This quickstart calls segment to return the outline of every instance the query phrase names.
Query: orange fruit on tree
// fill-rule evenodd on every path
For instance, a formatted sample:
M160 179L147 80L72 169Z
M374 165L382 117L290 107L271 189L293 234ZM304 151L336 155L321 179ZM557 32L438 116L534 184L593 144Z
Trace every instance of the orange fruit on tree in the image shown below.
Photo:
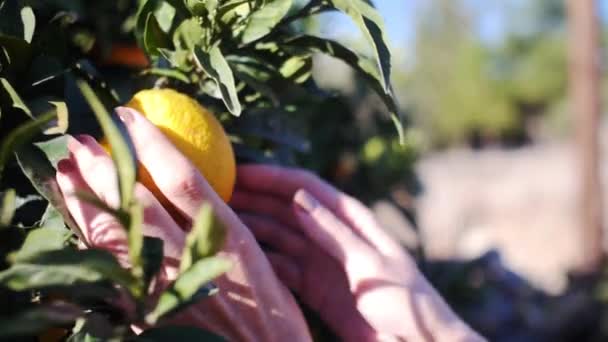
M222 126L213 114L191 97L171 89L148 89L136 93L126 106L135 109L160 129L165 136L171 141L180 152L186 156L201 173L212 187L225 202L229 201L233 191L236 175L236 165L234 153L229 139ZM166 205L168 201L156 185L146 168L141 163L138 167L138 180L145 186L152 191L162 204ZM103 145L107 148L107 142Z

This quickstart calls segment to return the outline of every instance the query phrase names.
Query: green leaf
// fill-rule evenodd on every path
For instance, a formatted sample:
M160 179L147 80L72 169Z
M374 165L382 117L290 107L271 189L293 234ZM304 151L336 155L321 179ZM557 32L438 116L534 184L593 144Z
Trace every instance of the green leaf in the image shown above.
M107 303L114 300L118 300L121 296L121 293L116 285L107 280L101 282L72 284L68 286L55 286L45 289L46 292L55 295L63 300L74 303L90 303L94 302L99 303L105 302Z
M184 326L180 325L181 326L166 326L154 328L146 330L135 339L135 341L142 342L162 342L174 340L174 341L195 342L221 342L228 341L223 338L210 332L201 329L197 327Z
M0 338L1 340L22 336L30 336L55 326L63 326L71 324L78 318L84 316L84 312L78 307L67 303L58 302L37 307L28 311L15 314L11 317L0 321Z
M82 283L91 283L110 280L128 290L137 298L140 294L140 290L137 285L137 281L127 270L123 269L113 255L106 251L93 249L81 250L63 249L61 250L38 253L13 265L8 269L0 273L0 283L16 291L20 291L55 286L67 286Z
M109 206L106 202L101 199L95 194L89 190L85 190L77 189L72 195L77 197L80 200L92 206L113 216L122 224L128 227L129 219L127 214L119 209L115 209Z
M191 82L189 78L186 74L179 70L175 69L152 68L143 71L143 75L153 75L162 77L166 77L181 81L189 85Z
M189 10L194 16L210 16L214 13L217 8L218 4L218 0L186 0L186 6Z
M374 48L374 59L377 67L380 74L381 84L385 92L389 92L390 86L391 59L384 27L384 23L382 18L376 10L376 9L364 0L326 0L336 8L351 17L352 19L363 33L367 41Z
M272 31L273 28L285 17L292 5L292 0L275 0L267 2L259 9L253 12L249 17L245 28L242 34L242 42L245 44L255 41L265 36Z
M22 110L26 115L33 119L35 119L30 109L24 102L16 91L7 79L0 77L0 84L4 90L4 91L9 97L12 103L12 107L18 109Z
M81 317L76 321L72 330L73 334L65 341L70 342L116 342L124 340L118 337L124 333L124 327L109 320L113 319L104 313L94 311L87 313L86 317Z
M128 239L129 257L131 262L132 272L137 279L142 279L144 275L143 271L142 252L144 240L143 231L143 205L137 202L132 204L129 213Z
M140 47L145 48L144 40L144 36L146 31L147 22L150 14L154 13L158 5L158 0L140 0L140 6L136 14L134 33L135 33L136 39Z
M0 208L0 228L10 225L17 207L16 206L16 193L14 189L9 189L1 194L0 192L2 200Z
M69 152L67 148L67 136L61 136L44 141L33 144L41 151L42 151L50 163L55 167L59 161L68 157L69 157ZM54 171L52 175L54 178Z
M63 231L67 233L68 232L61 212L54 207L50 204L48 204L42 217L40 221L40 226L49 229Z
M179 8L183 7L182 0L178 1L172 1L171 5L168 1L160 1L160 4L154 12L155 17L158 21L159 25L163 32L168 33L171 29L173 23L176 18L177 9L174 5Z
M311 77L312 73L312 65L313 67L312 57L309 55L302 56L294 56L288 59L281 65L280 72L285 78L291 80L296 83L300 84L305 82Z
M227 0L220 3L216 13L216 18L220 21L224 23L229 23L228 27L232 27L231 22L233 23L239 19L239 18L243 18L248 16L250 12L250 9L254 8L253 0Z
M226 259L218 257L210 257L198 261L187 270L181 274L169 288L162 293L154 310L146 317L146 321L150 323L154 323L160 318L166 315L177 311L195 302L199 299L197 293L208 283L230 269L231 265L230 261Z
M0 2L0 32L13 36L18 37L22 37L22 28L19 21L19 2L16 0L7 0Z
M56 210L60 212L65 222L72 231L85 243L84 236L77 224L75 223L66 207L64 198L59 188L55 177L56 173L52 163L56 164L58 160L65 158L68 155L65 137L59 137L43 143L39 143L38 146L30 145L22 146L16 153L18 163L22 171L30 181L38 193L44 197Z
M221 93L223 101L229 111L235 116L239 116L242 110L241 105L239 101L234 78L232 71L229 65L218 46L213 46L207 53L200 48L196 48L194 56L199 67L203 69L207 75L213 79L217 84Z
M309 35L298 35L300 36L291 37L284 40L279 43L289 51L289 48L294 48L298 51L302 50L323 53L341 60L357 70L357 71L367 73L379 83L382 81L380 76L372 61L365 57L361 57L351 50L339 43L335 41Z
M270 61L266 61L261 58L257 58L246 56L237 56L233 55L227 57L227 59L231 65L236 71L246 73L250 75L250 76L263 82L269 81L273 77L279 72L273 63L272 65Z
M36 23L35 16L31 7L26 6L21 9L20 13L23 26L23 37L26 42L31 43L34 34Z
M89 333L84 331L80 332L78 332L69 337L66 341L67 342L99 342L108 341L105 339L96 337Z
M373 62L366 58L359 56L354 52L337 42L327 39L306 35L301 35L281 42L283 47L288 50L293 49L297 51L305 50L311 52L320 52L341 60L353 68L368 84L380 97L391 114L391 118L398 132L400 141L403 144L405 140L401 119L400 112L391 87L386 90L382 84L382 77L374 66Z
M211 205L204 203L194 221L192 229L187 236L180 264L180 271L182 272L186 270L199 260L216 254L222 247L224 243L226 232L222 224L214 217Z
M282 115L286 116L290 113L275 109L261 109L257 110L251 110L247 112L248 115L241 119L238 124L230 129L230 133L240 136L248 136L265 139L277 145L283 146L297 151L302 153L306 153L310 151L310 143L300 135L288 132L283 129L279 129L272 127L276 125L268 124L267 118Z
M197 18L191 18L183 21L178 27L173 36L173 43L176 49L180 50L194 51L195 47L202 44L205 34L205 30L201 26L201 24Z
M98 96L93 90L87 81L81 78L77 78L76 83L82 94L93 111L104 133L105 138L109 141L112 152L112 158L116 166L121 200L121 208L124 212L130 210L133 198L133 194L136 178L136 164L134 154L132 150L129 137L127 133L119 128L110 115Z
M144 48L147 53L152 56L156 56L160 55L158 48L170 48L170 43L169 39L167 35L162 29L154 14L149 12L145 24L143 40L144 44Z
M399 139L399 143L401 146L405 146L405 138L404 125L402 116L397 113L393 112L391 114L391 120L397 131Z
M274 106L279 106L280 102L280 98L278 94L265 82L253 76L249 72L238 71L239 67L235 67L235 76L241 81L245 82L248 86L271 101Z
M64 231L42 227L33 230L29 232L22 246L14 256L14 261L18 262L33 258L37 254L55 250L59 250L62 249L66 241L66 235Z
M22 5L22 1L16 0L7 0L0 3L0 30L3 34L17 38L23 39L27 38L34 29L35 25L32 25L32 21L33 14L30 7L25 7Z
M46 125L55 117L54 113L48 113L41 116L32 121L28 121L12 131L0 142L0 178L1 178L4 167L9 159L13 155L14 151L24 144L30 141L34 136L40 132L42 128Z
M10 70L12 73L17 74L28 71L29 66L32 55L32 46L23 39L1 33L0 34L0 64L2 64L3 69ZM0 18L0 24L2 21ZM0 32L2 32L1 28Z
M55 108L51 109L55 114L56 118L55 123L52 127L47 128L44 132L44 134L49 135L61 134L65 134L67 131L69 123L69 117L68 108L66 103L62 101L49 101L49 104Z
M159 49L160 54L168 61L169 61L174 70L177 69L180 71L186 71L184 72L190 71L193 69L191 64L189 60L192 54L190 51L184 50L179 50L173 51L166 49ZM165 70L171 70L170 68Z

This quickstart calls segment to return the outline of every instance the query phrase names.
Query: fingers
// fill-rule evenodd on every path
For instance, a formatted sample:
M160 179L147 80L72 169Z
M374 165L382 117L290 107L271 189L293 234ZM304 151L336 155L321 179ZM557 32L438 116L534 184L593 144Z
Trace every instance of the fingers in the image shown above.
M112 161L99 144L90 136L82 135L75 138L69 138L68 148L73 158L63 163L65 169L67 163L74 167L72 172L63 173L59 171L65 189L64 194L66 199L77 200L73 198L75 190L90 190L108 205L117 208L119 204L119 197L116 176L116 171ZM148 236L157 237L164 241L165 255L172 258L178 258L184 243L184 234L151 192L138 182L134 188L135 196L144 207L144 234ZM92 211L89 207L88 213L79 224L83 227L88 227L89 235L96 236L96 228L88 217L99 215L104 216L96 209ZM103 241L94 241L93 244L98 246L108 243ZM117 225L119 230L124 230L118 222L112 222L112 226ZM72 214L79 209L73 206Z
M203 201L208 199L216 207L223 202L199 172L186 157L182 155L160 130L134 110L126 107L120 107L115 110L127 127L136 150L139 161L143 164L164 196L180 211L190 218L195 217Z
M239 213L239 217L244 224L250 229L258 241L266 244L274 250L280 253L297 258L305 253L309 240L292 230L292 228L278 224L275 220L247 213Z
M299 169L293 169L269 165L256 164L240 165L237 170L237 186L256 192L260 192L269 194L289 200L298 189L305 188L312 193L328 206L332 207L336 205L340 193L328 184L324 182L310 172Z
M257 193L239 189L236 189L230 202L230 206L235 210L243 212L247 212L257 214L257 216L266 216L278 221L284 225L292 225L296 224L296 220L294 216L291 204L291 201L286 201L279 198L261 193Z
M127 250L126 237L125 231L117 220L111 215L91 205L80 200L74 195L77 190L86 191L92 191L90 189L80 174L74 161L70 159L64 159L58 163L56 178L60 189L62 193L68 210L81 230L85 238L90 246L101 248L108 250L117 256L119 260L126 261Z
M298 266L296 262L290 258L282 254L278 253L271 252L267 252L266 255L273 269L277 275L280 280L289 288L296 292L300 292L301 288L300 288L302 273Z
M120 203L118 188L118 184L115 167L111 159L99 144L92 137L85 135L81 135L74 137L68 137L68 149L73 156L73 159L83 179L89 186L93 193L112 208L118 208Z
M237 177L237 186L250 191L270 194L289 201L299 189L304 189L316 198L339 218L354 229L361 236L381 252L391 255L397 255L402 253L402 248L381 228L368 208L355 199L342 193L312 173L307 171L268 165L239 165Z
M360 279L374 275L381 267L378 253L358 236L329 210L317 201L314 197L304 190L299 190L294 197L294 203L296 215L305 234L309 239L317 243L322 250L336 259L343 266L348 277L351 287L356 287Z
M340 217L346 221L359 234L372 244L376 249L386 255L395 256L400 256L403 252L403 248L389 236L379 224L371 211L367 207L357 200L349 196L342 194L336 211Z
M135 196L144 208L144 235L158 238L163 241L164 256L170 258L180 260L185 242L186 235L151 192L146 187L139 183L136 183L135 190Z

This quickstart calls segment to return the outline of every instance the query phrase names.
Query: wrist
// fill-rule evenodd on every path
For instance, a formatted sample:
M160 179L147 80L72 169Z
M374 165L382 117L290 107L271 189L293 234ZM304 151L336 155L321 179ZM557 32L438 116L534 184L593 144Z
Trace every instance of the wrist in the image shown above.
M427 305L420 305L422 311L421 318L425 321L423 324L431 336L432 342L477 342L485 340L472 329L454 313L454 312L438 293L432 289L425 301Z
M424 340L436 342L473 342L484 341L484 339L479 335L457 316L449 306L437 292L424 280L409 290L411 294L411 304L412 316L417 318L417 332Z

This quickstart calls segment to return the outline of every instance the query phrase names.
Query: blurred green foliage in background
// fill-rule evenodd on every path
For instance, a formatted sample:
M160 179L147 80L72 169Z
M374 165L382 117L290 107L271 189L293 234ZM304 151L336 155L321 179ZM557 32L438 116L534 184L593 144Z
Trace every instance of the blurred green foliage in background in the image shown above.
M410 109L415 125L424 132L427 147L447 147L452 145L469 144L476 146L498 143L508 145L520 145L542 135L554 135L563 132L564 126L556 126L556 115L566 116L563 112L567 73L565 16L563 0L547 0L528 2L521 8L508 14L510 25L502 38L491 42L483 41L473 26L476 13L472 13L462 0L435 0L427 3L419 18L413 63L403 70L396 86L402 103Z

